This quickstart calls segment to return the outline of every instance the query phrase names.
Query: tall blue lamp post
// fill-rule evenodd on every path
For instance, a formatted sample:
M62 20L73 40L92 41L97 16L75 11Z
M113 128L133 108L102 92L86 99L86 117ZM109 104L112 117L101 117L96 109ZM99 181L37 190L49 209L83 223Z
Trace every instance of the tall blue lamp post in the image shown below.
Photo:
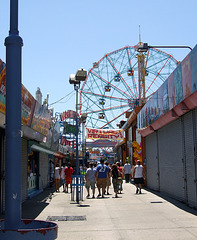
M6 53L6 130L6 140L5 163L5 219L0 219L0 239L5 240L16 239L14 240L38 239L42 240L43 239L52 240L57 238L57 233L58 227L56 223L34 220L21 219L21 146L21 77L22 59L21 61L23 43L22 39L19 35L18 26L18 0L10 0L10 27L9 36L5 39Z
M10 0L10 27L9 36L5 39L6 53L6 157L5 164L6 162L5 171L5 183L6 187L5 194L5 225L6 229L17 229L20 227L21 219L21 64L21 56L23 43L22 39L19 35L18 26L18 0Z
M74 89L76 92L76 202L79 203L79 181L78 177L79 173L79 162L78 145L78 112L79 108L78 99L78 91L80 88L80 82L85 80L87 76L87 71L82 68L83 69L79 69L76 74L70 74L69 81L69 83L74 85Z

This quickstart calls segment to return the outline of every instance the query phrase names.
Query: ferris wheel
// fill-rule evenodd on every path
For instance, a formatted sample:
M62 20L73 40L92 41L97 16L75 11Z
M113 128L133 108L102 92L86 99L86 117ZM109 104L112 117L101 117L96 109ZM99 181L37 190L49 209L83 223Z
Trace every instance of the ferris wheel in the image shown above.
M146 52L139 52L138 47L144 44L140 42L135 46L127 46L107 54L97 62L94 63L92 68L89 70L88 75L80 91L80 99L81 113L87 113L86 126L90 128L117 128L117 125L120 121L125 119L125 114L127 111L131 111L137 106L147 101L168 77L177 66L178 62L173 56L157 49L153 48L148 49Z

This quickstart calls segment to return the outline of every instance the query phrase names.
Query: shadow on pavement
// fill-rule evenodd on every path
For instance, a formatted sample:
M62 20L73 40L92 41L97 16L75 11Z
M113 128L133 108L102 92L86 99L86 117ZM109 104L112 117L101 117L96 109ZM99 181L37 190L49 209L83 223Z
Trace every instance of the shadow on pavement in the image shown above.
M35 219L43 210L43 209L49 205L49 203L54 196L55 189L53 187L51 188L45 188L43 192L36 196L31 199L26 200L23 204L22 202L22 218L25 219Z
M175 206L183 210L196 216L197 216L197 209L193 207L191 207L185 203L181 201L176 200L169 196L159 192L146 188L143 188L148 192L150 192L160 197L169 202Z

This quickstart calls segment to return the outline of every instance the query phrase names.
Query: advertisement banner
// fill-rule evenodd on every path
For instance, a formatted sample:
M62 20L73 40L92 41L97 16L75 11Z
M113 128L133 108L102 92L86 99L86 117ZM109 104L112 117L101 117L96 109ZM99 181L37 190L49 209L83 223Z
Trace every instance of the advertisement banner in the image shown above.
M154 121L154 100L153 95L149 100L150 103L149 108L149 124L152 124Z
M191 68L191 72L192 88L192 93L194 93L197 89L197 44L191 52L190 55Z
M124 130L122 129L118 130L112 129L95 129L88 128L86 129L87 133L87 136L86 134L87 139L96 139L111 140L115 141L116 140L123 140L124 136Z
M4 113L5 115L6 101L6 95L5 97L6 89L6 68L5 64L2 63L1 67L0 78L0 112Z
M163 103L163 89L162 84L158 90L158 117L160 117L164 114Z
M156 91L153 96L153 121L155 121L159 118L158 109L158 91Z
M181 102L189 97L193 93L197 90L197 44L195 47L185 58L170 75L167 79L148 101L146 103L139 113L140 117L138 120L138 127L142 128L146 126L150 125L160 117L168 112L174 108ZM156 94L158 99L157 104L154 101ZM148 124L146 123L148 118Z
M50 124L51 118L49 111L47 110L45 106L41 106L37 101L36 103L34 113L34 114L32 122L31 128L38 132L39 132L45 136L47 136Z
M183 94L182 81L182 77L181 64L179 64L177 68L174 71L174 76L175 92L175 102L177 106L183 99Z
M168 83L169 82L165 81L162 86L164 87L162 87L163 89L163 102L164 114L168 112L169 110L169 103L168 88Z
M5 64L0 58L0 74L1 72L5 66Z
M170 110L175 107L175 91L174 78L174 74L172 73L168 78L168 88L169 104L169 108Z
M184 99L191 95L192 94L192 90L191 73L190 58L190 54L188 54L186 58L182 61L181 65L182 69L182 81L183 95L183 99Z
M35 99L33 97L23 85L22 86L22 96L21 94L22 100L22 111L21 115L22 113L21 120L23 125L26 125L30 127L32 122L33 114L35 106Z
M69 118L73 119L76 119L77 115L79 118L79 113L78 115L75 111L71 110L68 110L64 112L61 114L61 121L65 121L67 119L71 119Z

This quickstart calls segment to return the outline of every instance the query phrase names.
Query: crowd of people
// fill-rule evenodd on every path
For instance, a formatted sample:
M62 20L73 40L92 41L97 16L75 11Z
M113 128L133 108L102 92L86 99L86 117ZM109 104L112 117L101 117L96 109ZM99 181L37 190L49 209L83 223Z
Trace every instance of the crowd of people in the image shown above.
M90 187L92 191L92 198L95 198L95 190L97 186L98 192L98 196L96 197L100 197L104 198L105 194L109 195L109 185L110 187L112 181L113 189L115 194L115 198L118 198L118 194L121 194L123 190L123 180L125 177L125 182L128 183L131 181L131 177L132 179L133 177L136 188L136 194L141 194L141 190L144 183L145 175L144 167L141 164L140 160L138 160L136 165L132 172L132 167L128 160L126 162L122 168L119 161L111 165L101 159L100 164L90 163L85 175L85 186L87 190L87 198L91 197L90 196Z
M89 166L84 173L85 175L85 187L87 191L87 198L90 198L90 195L92 195L92 198L95 198L95 191L97 186L98 193L97 198L101 197L103 199L105 195L109 195L109 188L112 183L115 196L113 197L118 198L118 194L121 194L123 190L123 180L124 178L126 183L131 182L131 179L134 179L134 183L136 187L136 194L142 194L141 190L144 183L145 175L144 168L139 160L137 160L136 165L133 169L131 165L127 159L126 163L122 166L121 166L120 162L117 162L112 165L102 159L101 159L99 164L91 162L90 161ZM58 193L61 185L63 189L63 192L68 193L70 184L70 192L72 192L72 184L71 186L72 181L73 169L69 162L66 167L63 163L61 167L57 163L54 170L54 175L56 193L57 191ZM91 193L89 192L91 188Z

